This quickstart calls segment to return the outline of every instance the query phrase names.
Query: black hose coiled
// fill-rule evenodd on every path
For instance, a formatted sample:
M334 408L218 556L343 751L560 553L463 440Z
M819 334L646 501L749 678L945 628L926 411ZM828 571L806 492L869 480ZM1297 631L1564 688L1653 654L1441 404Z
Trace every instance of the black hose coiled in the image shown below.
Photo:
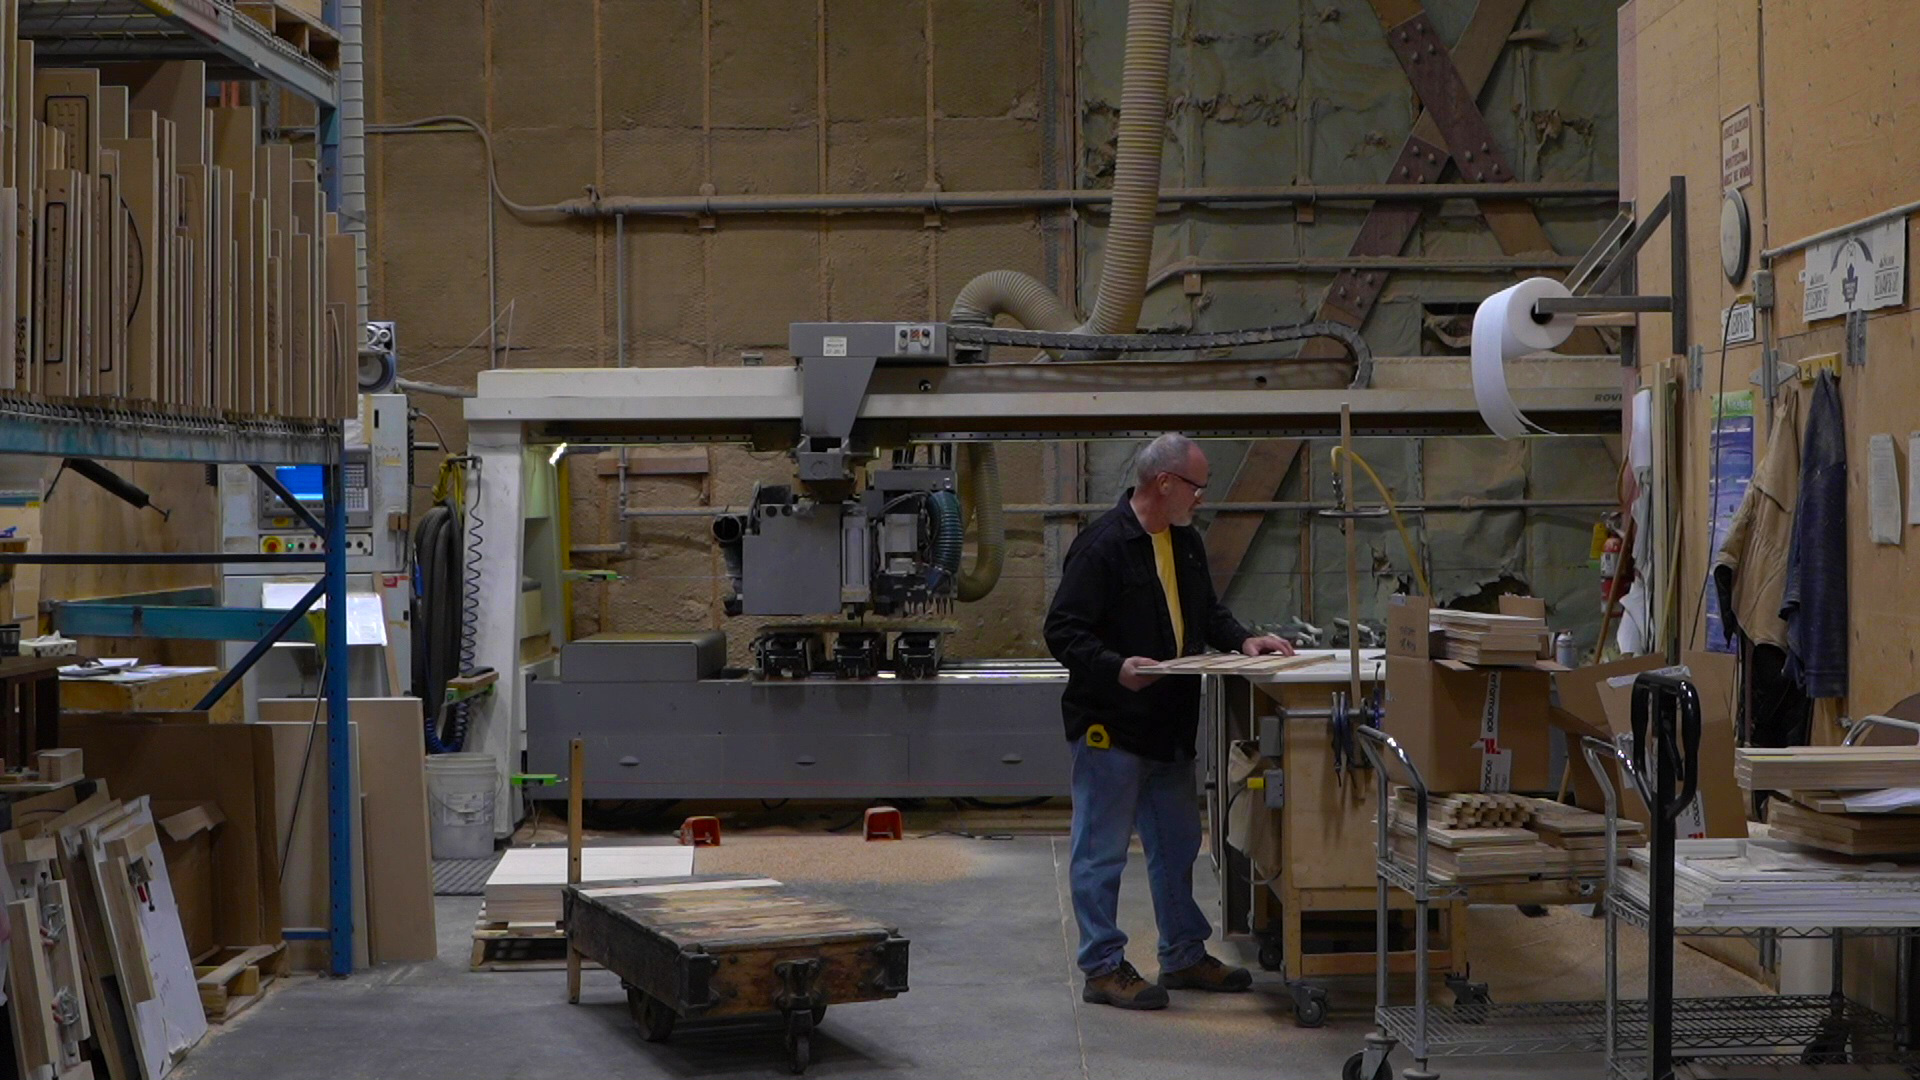
M425 743L429 753L457 752L464 743L464 716L458 719L445 739L441 738L446 683L458 673L456 651L461 643L457 622L460 583L460 521L452 508L443 502L424 513L413 532L415 575L411 621L413 638L412 659L413 692L422 702Z
M957 578L961 568L964 551L965 518L960 500L953 491L935 491L928 497L928 506L932 516L933 550L933 568L929 576L929 583L936 592L948 581Z

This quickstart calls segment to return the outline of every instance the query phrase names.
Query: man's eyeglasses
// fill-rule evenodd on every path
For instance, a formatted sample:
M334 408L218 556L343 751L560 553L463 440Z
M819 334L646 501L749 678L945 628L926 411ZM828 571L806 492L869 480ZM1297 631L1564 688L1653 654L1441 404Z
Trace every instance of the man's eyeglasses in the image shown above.
M1196 496L1202 495L1206 490L1208 485L1194 481L1175 471L1168 470L1166 474L1182 481L1192 487Z

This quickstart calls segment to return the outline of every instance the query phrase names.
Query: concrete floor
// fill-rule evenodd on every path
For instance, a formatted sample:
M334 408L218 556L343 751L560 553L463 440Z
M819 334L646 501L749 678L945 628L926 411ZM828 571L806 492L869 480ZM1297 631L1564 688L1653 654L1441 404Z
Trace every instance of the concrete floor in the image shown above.
M913 941L911 991L895 1001L834 1008L816 1035L811 1076L1078 1077L1117 1079L1183 1077L1332 1080L1366 1035L1370 983L1335 988L1334 1018L1321 1030L1298 1029L1278 977L1257 971L1254 991L1236 996L1176 992L1171 1009L1141 1015L1083 1003L1072 958L1075 933L1066 886L1066 839L1042 836L996 841L945 839L911 843L966 845L967 872L947 880L894 883L816 881L804 888L897 926ZM770 1077L785 1073L779 1032L771 1027L683 1025L668 1044L644 1043L630 1019L618 980L604 972L588 972L581 1006L565 1004L563 972L469 973L467 966L478 897L442 897L438 901L440 958L432 963L384 968L339 980L297 976L195 1048L178 1075L193 1080L354 1080L358 1078L572 1080L588 1077ZM1598 996L1597 957L1589 946L1525 954L1516 941L1506 957L1562 998ZM1435 1060L1442 1075L1486 1078L1599 1077L1603 1071L1590 1059ZM1122 909L1136 966L1153 975L1153 936L1143 863L1137 851L1124 883ZM1203 855L1195 884L1207 911L1217 909L1212 871ZM1254 967L1250 946L1216 943L1218 955ZM1543 922L1522 919L1523 933L1542 941Z

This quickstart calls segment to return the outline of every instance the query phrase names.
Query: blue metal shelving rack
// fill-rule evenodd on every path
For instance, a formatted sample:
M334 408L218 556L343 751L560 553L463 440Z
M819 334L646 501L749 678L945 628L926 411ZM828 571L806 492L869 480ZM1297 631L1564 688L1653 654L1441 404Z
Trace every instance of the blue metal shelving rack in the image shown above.
M54 602L51 623L68 635L255 641L254 647L198 705L204 710L216 703L277 640L322 641L325 649L328 748L329 922L325 928L289 928L285 938L327 940L332 973L345 975L352 970L353 917L351 887L349 704L347 682L345 509L342 476L342 433L339 425L184 417L168 422L157 414L36 404L0 396L0 452L83 458L272 465L317 464L325 469L325 519L310 521L325 538L324 555L106 552L14 554L0 559L14 564L209 564L231 561L322 569L321 581L290 611L215 607L211 590L197 589L103 602ZM309 616L310 607L325 598L322 618Z
M321 582L291 611L221 608L207 589L54 606L53 626L70 635L250 641L257 643L199 705L210 709L276 641L324 641L328 755L329 921L325 928L286 928L287 940L327 940L332 974L347 975L353 965L352 865L347 671L345 518L341 426L322 424L41 403L0 395L0 453L104 459L250 464L271 482L267 465L318 464L325 468L325 520L307 520L325 539L323 556L204 553L45 553L7 557L12 563L215 563L227 561L322 568ZM319 109L322 182L330 208L338 206L338 76L235 10L231 0L21 0L20 35L35 41L37 55L53 63L81 65L131 60L204 59L211 80L264 80L312 100ZM337 0L325 0L324 22L337 28ZM324 618L315 620L307 613L324 599Z

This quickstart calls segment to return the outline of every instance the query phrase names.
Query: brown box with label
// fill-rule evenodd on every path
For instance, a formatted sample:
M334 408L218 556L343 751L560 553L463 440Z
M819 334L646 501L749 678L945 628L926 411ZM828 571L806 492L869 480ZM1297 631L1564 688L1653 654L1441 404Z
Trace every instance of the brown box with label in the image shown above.
M1385 729L1408 754L1431 792L1551 790L1549 718L1551 679L1560 666L1544 659L1529 667L1485 667L1434 656L1428 603L1424 597L1396 596L1389 599ZM1501 597L1501 614L1544 615L1544 602L1533 597Z
M1682 669L1698 694L1701 710L1700 783L1705 838L1745 838L1748 834L1744 799L1734 779L1736 665L1732 655L1689 651L1682 656ZM1631 733L1632 683L1638 673L1669 668L1663 656L1642 656L1574 669L1556 676L1562 708L1592 734L1603 737ZM1604 799L1576 739L1569 747L1569 765L1576 804L1596 812L1604 810ZM1632 787L1623 785L1616 766L1610 772L1621 814L1646 826L1649 820L1646 807ZM1682 839L1692 831L1682 830Z

